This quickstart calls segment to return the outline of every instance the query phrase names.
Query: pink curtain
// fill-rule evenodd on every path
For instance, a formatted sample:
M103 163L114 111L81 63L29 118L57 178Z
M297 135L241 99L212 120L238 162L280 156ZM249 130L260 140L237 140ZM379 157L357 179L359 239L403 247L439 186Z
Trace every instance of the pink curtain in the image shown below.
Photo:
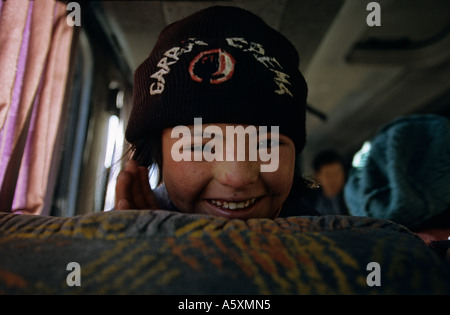
M0 182L0 211L35 214L41 214L49 187L48 178L53 164L53 154L63 111L64 96L68 73L73 33L73 27L66 24L66 4L55 0L41 0L37 1L21 0L1 1L0 12Z

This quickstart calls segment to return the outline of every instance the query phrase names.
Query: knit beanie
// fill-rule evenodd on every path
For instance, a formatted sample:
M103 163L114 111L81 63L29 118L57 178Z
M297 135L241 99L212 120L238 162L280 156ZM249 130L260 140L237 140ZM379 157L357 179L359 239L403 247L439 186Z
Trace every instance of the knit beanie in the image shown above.
M135 73L132 110L126 132L126 139L132 143L164 128L194 124L194 118L201 117L203 124L216 123L245 124L259 126L279 126L279 132L291 138L296 146L297 153L303 149L305 142L305 111L307 92L307 85L299 69L299 58L296 49L284 36L267 25L261 18L246 10L235 7L214 6L205 9L167 26L161 33L154 48L147 59L139 66Z
M429 114L425 115L413 115L399 118L381 128L371 142L369 151L363 153L361 165L353 167L344 190L346 202L352 215L373 217L387 219L406 226L412 228L449 209L450 203L450 123L448 119L441 116Z

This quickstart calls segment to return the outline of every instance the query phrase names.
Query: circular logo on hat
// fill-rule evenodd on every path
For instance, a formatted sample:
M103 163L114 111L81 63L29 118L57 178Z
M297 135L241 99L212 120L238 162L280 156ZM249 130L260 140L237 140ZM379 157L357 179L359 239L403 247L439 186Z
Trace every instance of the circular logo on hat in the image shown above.
M202 52L195 57L191 62L189 68L189 72L192 79L197 82L208 82L212 84L219 84L228 80L233 76L235 61L231 54L219 48Z

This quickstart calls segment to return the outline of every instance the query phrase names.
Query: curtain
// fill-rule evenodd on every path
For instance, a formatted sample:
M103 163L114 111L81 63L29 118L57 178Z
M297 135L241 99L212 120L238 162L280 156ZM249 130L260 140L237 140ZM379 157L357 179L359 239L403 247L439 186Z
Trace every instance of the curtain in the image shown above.
M72 40L74 30L66 21L66 4L55 0L42 0L36 1L22 0L0 1L0 186L0 211L33 214L41 214L48 194L49 185L48 180L54 164L54 154L63 111L64 99L68 74Z

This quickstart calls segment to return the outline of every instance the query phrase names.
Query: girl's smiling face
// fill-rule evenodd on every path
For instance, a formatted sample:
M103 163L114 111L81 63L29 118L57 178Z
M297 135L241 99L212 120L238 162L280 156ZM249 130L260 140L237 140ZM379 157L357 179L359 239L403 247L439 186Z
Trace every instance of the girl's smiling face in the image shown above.
M270 136L259 135L258 142L265 141L273 146L278 146L279 154L278 168L272 172L261 172L261 165L269 164L260 160L259 155L257 160L252 160L248 158L249 141L246 141L246 156L245 161L237 161L238 148L235 140L234 160L229 158L224 150L223 161L214 160L188 161L175 161L171 154L173 146L179 144L180 138L172 138L171 134L172 128L163 129L162 138L162 177L171 200L180 211L187 213L198 213L214 215L230 218L246 219L255 218L276 218L291 189L295 166L295 145L289 137L280 134L277 141L271 141ZM193 156L194 152L202 149L194 146L194 136L191 141L183 144L183 150L190 150ZM214 124L222 130L224 144L222 148L226 148L226 126L239 126L231 124ZM212 139L204 138L200 140L203 146ZM204 124L203 129L207 127L213 124ZM192 130L194 126L187 126Z

